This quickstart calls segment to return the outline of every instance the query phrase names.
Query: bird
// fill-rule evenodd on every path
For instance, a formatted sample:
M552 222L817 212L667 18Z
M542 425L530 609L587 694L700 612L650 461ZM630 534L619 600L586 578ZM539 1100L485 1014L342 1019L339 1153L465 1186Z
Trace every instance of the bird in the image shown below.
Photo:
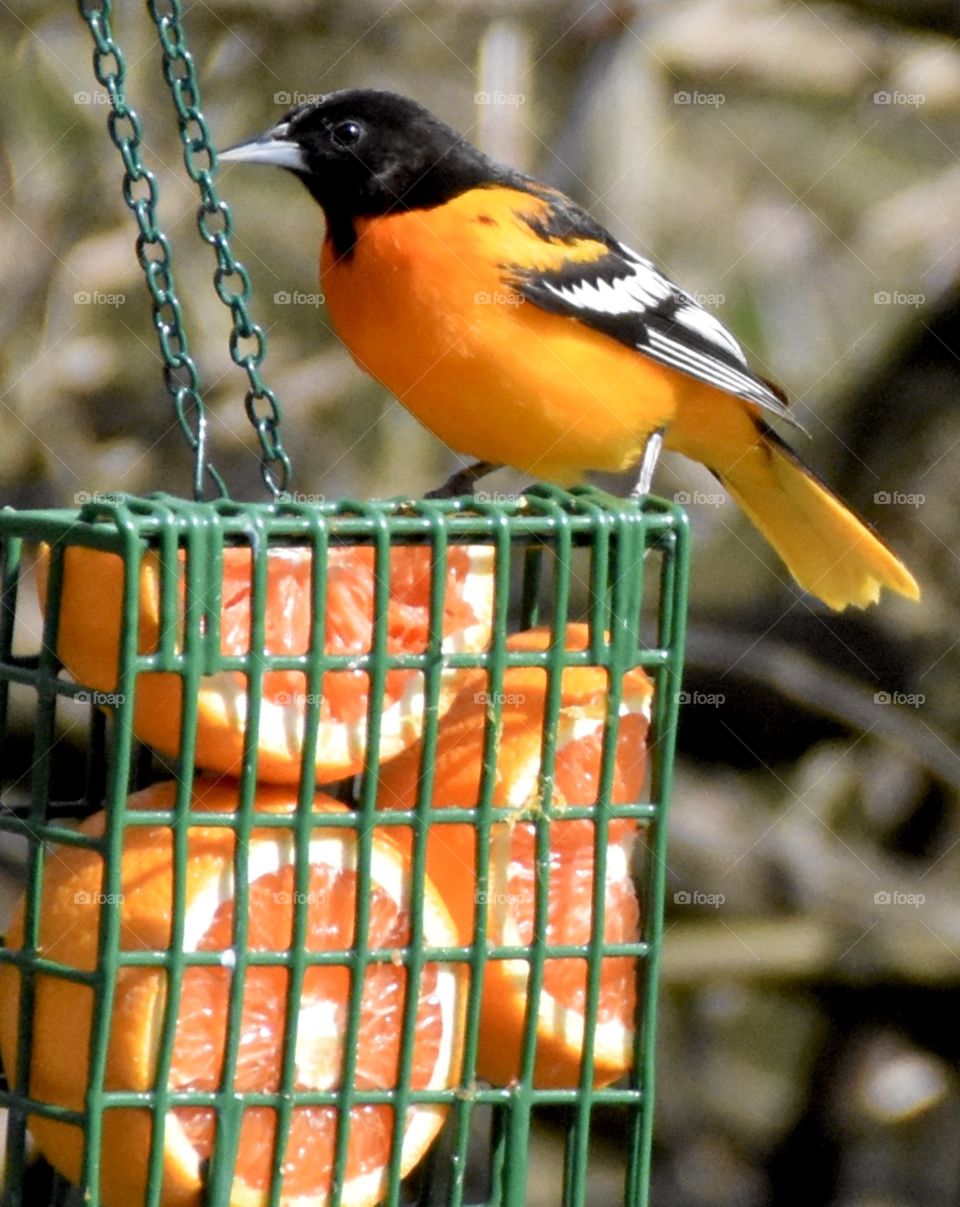
M326 223L320 254L321 289L333 328L356 362L450 448L476 460L449 479L443 494L468 493L480 477L504 465L563 487L580 483L590 471L619 473L639 466L635 495L647 495L661 448L677 451L707 466L780 556L799 586L835 610L876 603L882 587L918 600L919 584L890 548L805 465L773 424L796 425L783 391L751 369L741 344L715 317L646 258L622 242L568 196L531 176L494 161L414 100L381 90L349 89L318 95L292 107L263 133L219 152L218 162L275 165L296 175L323 211Z

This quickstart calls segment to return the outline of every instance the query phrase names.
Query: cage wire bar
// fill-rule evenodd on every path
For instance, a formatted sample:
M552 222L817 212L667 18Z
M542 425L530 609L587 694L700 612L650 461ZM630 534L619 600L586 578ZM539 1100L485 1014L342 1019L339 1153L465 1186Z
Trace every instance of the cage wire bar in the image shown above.
M228 1204L242 1113L252 1105L272 1106L279 1121L270 1203L280 1203L284 1133L296 1106L325 1104L339 1111L332 1204L344 1182L351 1106L373 1103L392 1105L396 1142L407 1106L437 1101L450 1107L445 1129L425 1163L402 1185L395 1142L384 1202L518 1207L526 1202L531 1122L546 1107L561 1108L564 1124L563 1207L582 1207L588 1200L593 1116L599 1108L622 1129L625 1205L643 1207L648 1201L654 1070L657 976L662 930L667 808L673 759L687 584L687 529L680 509L653 498L640 507L589 488L568 493L538 486L516 504L447 501L287 504L192 503L166 496L88 503L78 511L0 512L4 594L0 623L0 717L3 721L1 834L26 844L26 917L23 949L0 950L0 959L19 968L22 990L17 1077L0 1094L0 1106L9 1112L3 1205L80 1202L66 1182L56 1179L45 1201L27 1158L26 1132L30 1115L63 1120L84 1132L83 1202L100 1207L100 1167L117 1156L102 1149L107 1112L136 1105L154 1116L147 1204L162 1204L164 1119L176 1107L208 1105L217 1113L217 1139L207 1173L205 1203ZM427 947L421 928L426 844L430 826L465 822L477 828L477 935L486 935L486 872L492 825L516 814L492 803L503 676L517 664L545 668L548 686L543 731L540 800L551 801L563 668L580 665L605 667L610 681L597 800L562 812L594 821L594 931L586 948L546 944L546 868L539 868L534 941L526 946ZM221 1085L211 1093L167 1088L183 970L217 956L182 950L188 827L212 820L190 808L200 680L227 669L246 675L249 704L237 810L213 823L233 829L236 895L227 1051ZM530 1001L542 983L545 958L587 959L585 1051L579 1085L565 1090L533 1087L537 1014L528 1008L520 1077L513 1085L489 1086L474 1077L481 977L491 959L528 960ZM326 825L356 829L358 849L357 929L349 952L305 952L306 905L297 904L290 953L250 952L247 942L247 852L252 828L285 827L295 840L297 891L306 891L308 841ZM298 1091L293 1084L296 1004L305 971L311 964L346 964L357 978L369 964L401 960L409 976L398 1085L367 1091L354 1086L361 995L350 1000L340 1084L330 1091ZM64 675L56 657L65 553L76 547L114 552L125 565L117 692L107 703ZM95 993L89 1079L82 1111L31 1097L28 1081L33 994L39 974L82 981ZM91 845L104 859L96 970L82 973L37 950L43 873L53 844ZM489 699L480 799L476 807L431 809L431 769L437 744L440 677L447 667L484 668ZM326 819L312 812L314 743L324 673L350 666L369 675L366 766L344 793L349 812ZM297 812L272 818L256 812L257 731L265 674L277 669L304 673L308 716ZM159 951L125 950L120 940L120 854L129 826L168 826L173 834L174 904L170 947ZM412 1089L409 1079L417 982L426 963L455 963L469 970L462 1067L449 1089ZM105 1070L116 976L129 966L164 969L168 990L150 1093L105 1088ZM289 968L288 1024L278 1092L252 1094L235 1086L239 1014L246 970L274 960ZM377 807L380 710L388 674L406 668L422 676L424 724L421 797L412 811ZM136 692L142 676L161 670L181 676L183 687L177 798L173 811L127 810L126 793L158 777L133 737ZM603 956L635 956L640 980L633 1072L623 1084L595 1089L590 1064ZM323 650L329 550L344 545L368 546L377 562L373 636L369 652L358 659ZM373 833L384 825L412 828L411 939L400 951L369 950L367 939ZM444 581L451 552L465 544L493 547L493 632L486 649L451 654L442 648ZM303 656L263 654L268 554L291 544L311 550L311 641ZM639 942L610 946L602 934L606 837L610 822L624 816L642 822L645 854L640 876L642 931ZM611 804L622 680L637 665L655 681L648 799ZM386 622L392 550L412 544L428 548L432 570L428 639L418 653L389 653ZM224 550L237 544L253 551L250 643L245 655L222 654L219 631ZM42 644L26 651L19 617L34 590L23 550L40 541L51 548ZM64 704L81 698L90 736L83 793L64 799ZM139 650L140 568L147 555L158 557L161 630L155 651ZM509 650L506 635L537 624L550 624L554 638L543 652ZM107 826L100 840L82 837L68 821L105 807ZM564 630L574 618L589 623L589 641L583 650L564 649ZM31 745L7 711L12 691L30 715ZM491 1134L478 1189L474 1137L486 1120ZM547 852L553 808L536 812L538 855Z

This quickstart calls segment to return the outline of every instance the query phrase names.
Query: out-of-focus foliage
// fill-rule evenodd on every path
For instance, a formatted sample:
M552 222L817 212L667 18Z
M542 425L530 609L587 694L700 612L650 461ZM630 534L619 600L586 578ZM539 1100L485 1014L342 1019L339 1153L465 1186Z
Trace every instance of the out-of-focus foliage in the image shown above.
M564 187L636 248L651 255L739 334L760 370L784 384L813 439L803 453L897 546L925 588L922 605L891 599L865 617L833 618L799 598L771 554L700 467L665 458L657 488L688 500L696 539L690 668L673 824L654 1202L679 1206L804 1202L899 1207L954 1203L958 1193L956 987L960 974L957 679L960 668L960 431L957 294L960 265L960 66L953 5L717 0L609 5L602 0L335 4L304 0L220 0L188 7L187 27L210 124L221 146L262 130L298 98L344 86L389 87L415 96L490 150ZM95 490L189 490L190 464L167 399L115 151L105 135L106 99L92 79L88 35L70 2L26 0L0 7L5 94L0 116L0 483L5 504L70 504ZM416 494L442 480L455 459L353 366L329 329L316 282L322 216L296 181L280 172L232 167L219 180L236 216L236 250L254 277L254 313L270 334L266 375L284 402L286 439L302 494ZM160 176L162 220L174 244L176 278L212 418L213 455L238 497L258 497L257 445L242 410L243 378L227 354L228 315L211 288L213 256L195 233L196 194L185 174L154 35L141 4L119 2L117 24L130 68L129 94L145 123L144 159ZM617 1187L615 1126L599 1152L593 1203L613 1202ZM554 1203L546 1183L557 1162L547 1131L538 1140L530 1202Z

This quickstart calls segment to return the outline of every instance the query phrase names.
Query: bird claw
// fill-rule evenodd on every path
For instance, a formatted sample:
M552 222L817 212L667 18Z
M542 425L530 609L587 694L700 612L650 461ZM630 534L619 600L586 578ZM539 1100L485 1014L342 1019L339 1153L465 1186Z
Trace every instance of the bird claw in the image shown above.
M466 495L472 495L474 486L479 479L500 468L497 464L484 461L478 461L461 469L449 477L445 483L439 487L426 493L424 497L428 499L448 499Z

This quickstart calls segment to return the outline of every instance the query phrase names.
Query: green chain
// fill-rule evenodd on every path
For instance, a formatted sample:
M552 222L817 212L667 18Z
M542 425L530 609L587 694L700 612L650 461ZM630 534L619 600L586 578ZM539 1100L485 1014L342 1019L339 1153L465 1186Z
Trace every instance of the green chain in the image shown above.
M246 371L250 387L245 396L246 411L261 444L261 468L264 481L275 497L286 490L292 465L280 439L281 409L276 395L264 382L259 371L266 352L266 337L263 329L250 318L248 304L252 290L247 270L233 255L229 242L233 229L230 207L219 198L213 180L217 157L201 107L200 91L192 55L186 49L182 25L181 0L147 0L147 6L157 29L163 53L163 71L175 104L186 172L199 187L201 203L197 218L200 235L214 248L218 262L213 281L218 297L231 311L233 323L230 339L230 353L235 363Z
M178 422L194 454L194 496L199 499L203 494L204 474L209 476L220 495L227 496L225 483L207 458L208 426L196 366L190 354L174 280L169 242L157 223L157 206L159 191L156 177L141 161L142 124L136 112L128 105L125 94L126 63L111 30L112 0L101 0L97 3L79 0L80 13L89 26L95 44L93 63L96 79L108 92L112 108L107 119L108 131L122 158L124 169L122 188L124 200L136 218L139 230L135 248L151 297L152 315L160 346L165 384L173 402Z
M125 99L126 63L111 30L112 0L78 0L80 13L89 26L94 42L94 69L97 80L107 89L112 104L107 127L124 163L123 197L138 222L137 254L151 295L153 315L164 365L164 380L173 400L177 420L194 453L194 496L202 498L204 473L209 475L222 497L228 494L223 480L207 458L207 418L199 387L199 375L189 351L173 276L170 244L158 225L156 209L159 193L156 175L144 166L138 154L143 135L139 117ZM184 46L180 0L168 0L168 11L161 13L158 0L148 0L148 10L157 28L163 52L163 71L175 103L186 171L200 188L199 231L216 252L215 291L233 315L230 350L234 362L245 370L250 384L244 406L260 441L262 478L275 497L287 488L292 465L280 438L281 408L275 395L258 372L266 351L266 334L250 317L247 305L252 290L246 268L233 257L229 241L233 229L230 208L218 197L212 179L217 157L200 107L199 90L192 57Z

